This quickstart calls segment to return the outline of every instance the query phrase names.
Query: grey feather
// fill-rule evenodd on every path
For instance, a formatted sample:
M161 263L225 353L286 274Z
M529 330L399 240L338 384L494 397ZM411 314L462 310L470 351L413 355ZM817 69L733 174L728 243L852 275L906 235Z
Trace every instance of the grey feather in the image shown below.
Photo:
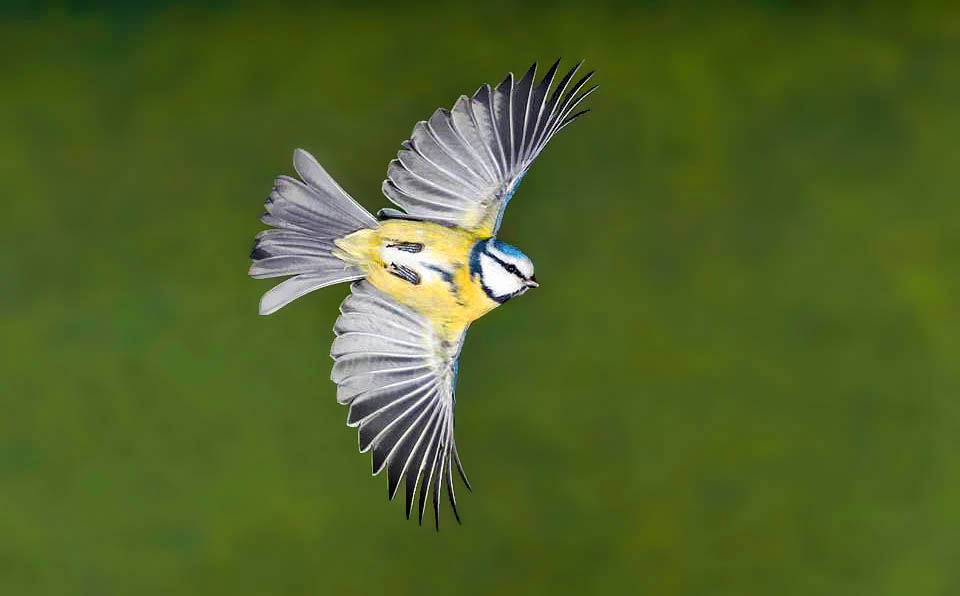
M348 354L359 353L365 353L387 349L390 353L419 355L424 353L424 346L383 335L379 333L357 332L348 332L336 337L331 348L331 355L335 358Z
M442 410L438 409L430 421L429 425L425 426L422 433L412 451L408 461L405 465L405 491L406 517L409 519L413 506L413 501L422 477L425 463L432 447L442 419ZM426 490L421 487L421 494Z
M337 398L339 403L349 403L363 393L391 384L406 381L415 377L419 378L432 371L431 365L425 364L407 367L397 367L373 370L365 373L351 376L342 381L338 385Z
M256 278L295 276L266 292L260 301L260 314L270 314L309 292L336 283L359 280L364 277L363 270L334 256L335 240L360 229L378 225L376 219L353 200L306 151L299 149L294 152L294 165L304 182L286 176L278 176L269 197L265 203L266 212L260 220L278 229L265 230L256 236L251 256L250 276Z
M396 403L409 398L424 395L436 388L436 384L421 375L421 377L415 377L406 381L366 392L351 402L348 417L348 426L354 426L361 423L372 415L382 411L386 408Z
M517 84L514 94L512 106L513 144L516 158L518 162L526 149L526 134L527 128L530 124L530 117L533 82L536 72L537 63L533 63Z
M442 415L435 430L419 467L421 471L421 483L418 509L419 513L417 522L422 524L423 515L425 511L426 501L427 494L431 489L436 463L441 451L441 447L444 427Z
M291 278L277 285L263 295L260 302L259 311L260 315L268 315L275 312L292 301L312 291L338 283L362 279L365 275L355 268L350 267L341 271L332 271L302 274Z
M387 456L388 488L388 497L391 501L395 495L401 479L407 470L415 451L430 427L443 410L440 401L434 401L421 417L414 421L404 435L399 440Z
M327 270L344 269L346 264L330 255L323 256L317 255L288 254L276 256L264 256L255 260L248 272L250 276L257 279L292 275Z
M457 171L456 164L448 161L441 166L436 162L443 161L444 154L438 150L435 155L436 161L431 161L416 150L416 146L411 141L408 148L398 153L398 160L403 168L407 170L419 178L423 179L430 185L449 190L454 196L461 197L465 205L469 205L474 195L481 189L462 172Z
M371 453L372 467L373 474L379 474L391 456L402 444L404 438L413 430L426 414L439 406L438 401L435 397L436 389L408 397L404 401L405 410L394 418L386 428L378 434L372 443ZM368 418L361 425L361 433L367 422Z
M353 376L375 374L392 370L408 368L423 362L424 354L404 354L384 352L367 352L345 355L338 357L332 371L331 378L335 383L340 383Z
M513 128L512 124L513 116L512 101L514 85L513 73L511 71L494 90L492 97L492 112L496 123L495 130L504 154L504 162L509 171L513 171L516 165L516 156L513 147Z
M486 177L481 165L474 163L469 156L458 156L455 150L448 148L449 143L458 143L453 130L450 125L450 119L444 112L438 111L431 118L429 122L421 122L416 125L409 143L409 148L417 153L448 176L457 179L463 184L477 191L484 189L493 182Z
M473 102L466 95L461 95L455 104L449 118L444 118L453 137L445 138L438 134L438 138L443 142L448 151L471 164L475 171L479 166L483 171L483 178L494 188L501 176L497 162L485 141L481 133L479 124L473 112ZM442 127L434 127L434 131L439 131Z
M379 316L360 311L350 310L343 313L335 324L334 331L339 335L344 335L354 332L363 332L375 335L385 336L391 339L415 345L422 345L425 336L422 330L410 328L402 322L386 321ZM335 340L334 345L338 345ZM351 306L358 303L354 302Z
M409 332L424 337L431 335L433 331L431 323L418 313L410 308L394 301L368 283L359 283L351 285L352 294L345 299L341 306L341 312L345 314L353 312L357 312L381 319L392 326L397 326L409 329Z
M520 179L551 138L583 113L570 114L595 88L580 94L580 90L593 73L570 85L582 62L571 68L550 94L559 60L535 86L536 63L516 82L511 72L494 88L483 84L472 97L461 96L451 110L439 109L427 120L416 124L411 136L390 165L382 189L388 199L413 217L472 229L492 221L494 235L500 224L503 211Z
M439 496L444 486L452 506L456 506L451 468L460 464L455 455L453 436L455 365L463 338L455 347L435 336L432 324L424 316L386 296L367 282L363 281L352 284L352 293L341 305L341 315L334 328L336 336L330 353L335 362L330 378L338 384L338 402L349 405L347 424L358 428L358 444L362 452L371 451L372 470L375 475L387 469L388 495L392 500L404 476L407 484L407 517L412 509L412 495L420 485L419 516L422 521L428 493L432 493L435 515L439 525Z
M417 389L365 416L360 422L358 433L360 451L364 452L374 446L389 440L388 447L392 447L400 437L403 429L409 425L411 414L421 411L429 403L435 403L435 392L431 386L426 386ZM399 426L401 433L391 436L389 431L398 429ZM375 465L374 474L378 473L382 467Z
M525 147L530 148L534 147L534 140L544 125L544 111L547 95L553 82L561 60L557 60L551 67L534 89L531 95L531 115L532 121L525 136Z
M376 224L376 219L337 184L333 179L322 167L311 154L302 149L296 149L294 153L294 167L302 179L319 194L328 198L327 203L334 205L349 215L361 227L369 227Z

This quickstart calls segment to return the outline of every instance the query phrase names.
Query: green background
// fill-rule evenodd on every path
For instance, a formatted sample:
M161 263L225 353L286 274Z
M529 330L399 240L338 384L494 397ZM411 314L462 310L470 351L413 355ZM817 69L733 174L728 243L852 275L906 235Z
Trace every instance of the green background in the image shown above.
M0 271L0 591L4 594L762 594L924 595L960 593L960 204L960 10L947 4L906 9L757 2L712 9L652 4L515 6L496 2L332 7L97 8L84 4L4 9L0 30L0 166L3 202ZM329 380L331 329L347 287L326 288L268 317L257 316L258 298L273 282L247 279L248 251L274 174L291 173L291 150L306 147L368 209L386 206L379 189L388 162L417 121L480 85L557 57L586 60L602 87L587 101L594 111L558 136L527 176L509 210L500 236L532 255L542 287L473 324L463 355L458 396L458 445L475 492L458 491L463 527L444 509L440 532L404 519L402 503L386 501L386 479L372 478Z

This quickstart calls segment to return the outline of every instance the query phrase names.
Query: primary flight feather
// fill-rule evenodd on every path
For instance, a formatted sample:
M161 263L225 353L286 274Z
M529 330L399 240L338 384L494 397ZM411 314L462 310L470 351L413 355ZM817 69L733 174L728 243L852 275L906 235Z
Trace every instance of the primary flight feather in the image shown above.
M485 84L471 97L461 96L451 110L439 109L426 121L419 122L389 167L382 191L399 209L381 209L375 218L348 195L305 150L294 152L294 166L301 179L278 176L261 221L273 227L256 235L249 274L256 278L294 276L269 290L260 301L260 314L271 314L307 292L341 282L353 282L334 328L332 380L337 384L337 401L349 406L348 425L358 427L360 452L372 451L373 474L387 470L389 499L404 485L407 518L416 506L421 523L429 497L439 528L439 503L444 487L458 522L453 476L455 468L468 488L453 433L458 358L470 322L537 285L531 260L515 247L496 238L504 210L528 167L557 132L586 112L575 109L596 87L584 89L593 72L571 83L581 64L575 66L554 85L559 61L536 83L536 63L516 82L511 72L495 89Z

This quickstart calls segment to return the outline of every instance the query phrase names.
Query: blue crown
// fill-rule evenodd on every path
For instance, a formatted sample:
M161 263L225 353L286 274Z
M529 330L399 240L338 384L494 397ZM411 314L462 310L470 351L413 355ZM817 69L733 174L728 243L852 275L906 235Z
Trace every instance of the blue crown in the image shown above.
M514 246L498 239L492 239L495 248L499 251L509 256L519 258L527 258L525 254L521 250Z

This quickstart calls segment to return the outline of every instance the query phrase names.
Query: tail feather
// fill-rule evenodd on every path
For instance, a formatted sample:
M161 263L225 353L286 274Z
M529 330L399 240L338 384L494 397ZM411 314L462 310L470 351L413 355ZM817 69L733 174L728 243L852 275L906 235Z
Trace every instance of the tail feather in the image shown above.
M309 153L299 149L294 152L294 165L304 182L285 176L278 176L271 193L265 204L266 212L260 220L278 229L265 230L256 236L251 256L253 262L249 270L249 276L256 278L296 276L278 285L266 293L260 301L260 314L270 314L308 292L337 283L361 279L365 276L361 269L334 256L334 241L358 230L378 226L377 220L345 192L323 169Z
M352 267L339 272L332 271L324 273L305 273L289 279L277 285L263 295L260 302L259 311L261 315L270 315L301 296L318 289L341 282L363 279L365 275L358 269Z
M311 187L317 190L323 195L337 198L330 203L335 208L343 210L345 214L361 224L357 229L364 227L376 227L378 223L377 219L346 193L320 165L311 154L302 149L296 149L294 153L294 167L302 179Z

